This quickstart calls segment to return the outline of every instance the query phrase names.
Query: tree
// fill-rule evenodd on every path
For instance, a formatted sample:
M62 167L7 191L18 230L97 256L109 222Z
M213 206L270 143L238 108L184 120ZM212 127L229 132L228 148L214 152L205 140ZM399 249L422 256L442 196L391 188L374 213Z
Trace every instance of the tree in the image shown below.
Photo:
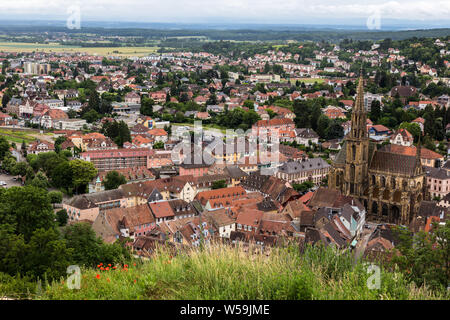
M63 188L67 190L71 189L73 186L73 176L69 161L64 161L56 166L52 171L51 174L51 181L53 186L57 188Z
M49 187L49 183L47 178L43 172L41 171L39 171L35 176L31 182L30 185L36 187L44 189L46 189Z
M217 180L212 183L212 188L213 190L216 189L226 188L227 186L227 184L225 180Z
M48 194L46 190L32 186L27 186L23 187L13 187L0 190L0 225L4 224L8 224L12 226L15 234L22 234L26 240L30 239L34 231L40 228L48 229L54 226L54 220L55 218Z
M77 159L71 161L69 163L72 174L72 182L73 186L77 192L85 192L87 187L88 183L97 176L97 170L91 162L84 161L84 160Z
M92 123L97 121L97 120L101 118L101 115L95 110L90 110L83 114L82 118L88 122L88 123Z
M88 107L86 111L96 111L97 113L100 112L100 107L101 103L99 95L97 91L96 90L92 90L90 95L89 98Z
M398 267L406 275L409 280L413 282L418 286L426 285L436 290L446 291L450 278L450 223L448 220L444 226L435 223L429 233L421 231L413 235L405 228L397 227L394 233L398 236L399 242L395 249L395 251L401 254L393 256L392 263Z
M24 177L27 173L27 169L31 167L25 162L18 162L12 169L11 173L14 175Z
M94 267L100 262L105 264L112 263L110 264L121 262L130 257L129 252L118 243L112 244L104 244L101 239L97 237L90 224L86 223L77 223L75 224L66 226L63 230L63 237L66 241L67 247L73 249L73 260L78 264L90 267Z
M314 187L314 183L310 181L306 181L300 184L293 184L293 188L297 191L302 193L307 191L313 187Z
M105 190L109 190L116 189L121 185L126 184L127 180L126 180L125 176L124 176L116 171L111 171L106 174L106 175L103 181L103 184L105 188Z
M327 130L330 124L330 119L326 116L322 114L319 118L318 120L317 131L318 135L322 138L327 138Z
M0 136L0 161L2 161L6 155L10 153L9 151L10 147L9 143L8 142L4 136Z
M381 106L380 101L376 100L373 100L371 104L370 119L375 123L377 123L381 116Z
M57 191L50 191L49 194L50 202L53 204L57 203L61 203L63 199L63 196L61 192Z
M68 220L68 215L66 209L62 209L56 212L56 219L58 223L59 226L65 226L67 224Z
M164 149L165 146L163 141L159 141L157 142L153 145L153 149Z
M341 138L344 136L344 132L343 128L339 122L335 119L331 121L327 129L326 130L326 135L328 140L337 139L337 138Z

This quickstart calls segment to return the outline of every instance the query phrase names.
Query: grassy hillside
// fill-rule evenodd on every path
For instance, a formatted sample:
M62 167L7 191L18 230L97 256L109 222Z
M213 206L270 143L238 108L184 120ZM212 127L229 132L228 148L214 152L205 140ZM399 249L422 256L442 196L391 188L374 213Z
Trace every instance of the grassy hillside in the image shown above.
M367 286L367 279L371 275L363 263L353 264L353 258L349 255L337 255L329 249L307 249L304 255L300 255L296 247L274 251L269 257L263 254L249 255L242 250L218 245L207 249L180 254L174 257L162 249L153 259L124 266L109 267L109 270L91 269L82 271L81 290L68 290L65 281L44 286L30 297L37 299L218 299L446 299L443 295L435 294L423 288L419 289L407 283L401 274L381 270L381 286L379 290L370 290ZM2 288L0 284L0 297Z

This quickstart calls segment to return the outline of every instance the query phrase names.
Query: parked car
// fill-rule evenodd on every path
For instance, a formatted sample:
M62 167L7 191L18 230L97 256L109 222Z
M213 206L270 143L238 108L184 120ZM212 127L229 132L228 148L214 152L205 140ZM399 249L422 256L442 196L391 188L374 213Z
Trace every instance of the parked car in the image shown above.
M0 181L0 185L2 186L6 186L8 184L4 181Z

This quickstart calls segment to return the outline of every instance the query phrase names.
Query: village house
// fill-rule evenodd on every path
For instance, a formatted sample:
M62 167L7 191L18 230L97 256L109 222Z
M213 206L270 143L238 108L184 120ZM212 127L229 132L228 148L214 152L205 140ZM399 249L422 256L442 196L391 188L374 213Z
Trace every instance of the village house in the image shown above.
M120 188L112 190L89 194L78 195L71 198L67 203L63 203L63 207L67 212L69 218L69 222L74 222L82 220L86 220L94 222L100 212L120 207L128 207L125 194Z
M390 141L391 144L395 144L405 146L409 146L413 145L414 139L412 135L408 130L404 129L399 129L391 136Z
M148 204L144 204L129 208L124 208L122 207L100 212L97 216L92 225L92 228L98 236L108 243L112 243L121 237L125 238L129 238L133 240L141 235L145 235L156 227L155 219L150 209Z
M308 181L310 181L317 185L321 183L323 179L327 176L330 169L330 165L326 161L321 158L313 158L300 161L290 161L285 163L279 167L276 173L276 177L283 179L287 181L292 184L299 184Z
M28 154L37 154L45 152L55 151L55 147L54 144L43 140L38 140L29 144L27 151Z

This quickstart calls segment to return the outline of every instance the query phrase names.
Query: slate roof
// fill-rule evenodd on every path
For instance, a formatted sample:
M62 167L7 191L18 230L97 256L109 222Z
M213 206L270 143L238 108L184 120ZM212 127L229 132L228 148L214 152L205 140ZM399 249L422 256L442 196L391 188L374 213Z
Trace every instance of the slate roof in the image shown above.
M320 158L313 158L308 160L300 161L290 161L285 163L280 167L277 169L282 173L292 174L301 172L311 170L321 169L330 167L330 166L324 159Z
M375 154L370 164L369 170L374 170L394 173L398 174L402 174L412 176L414 175L414 171L417 165L421 166L421 163L417 164L417 158L414 156L410 156L393 153L388 152L384 152L379 150Z

